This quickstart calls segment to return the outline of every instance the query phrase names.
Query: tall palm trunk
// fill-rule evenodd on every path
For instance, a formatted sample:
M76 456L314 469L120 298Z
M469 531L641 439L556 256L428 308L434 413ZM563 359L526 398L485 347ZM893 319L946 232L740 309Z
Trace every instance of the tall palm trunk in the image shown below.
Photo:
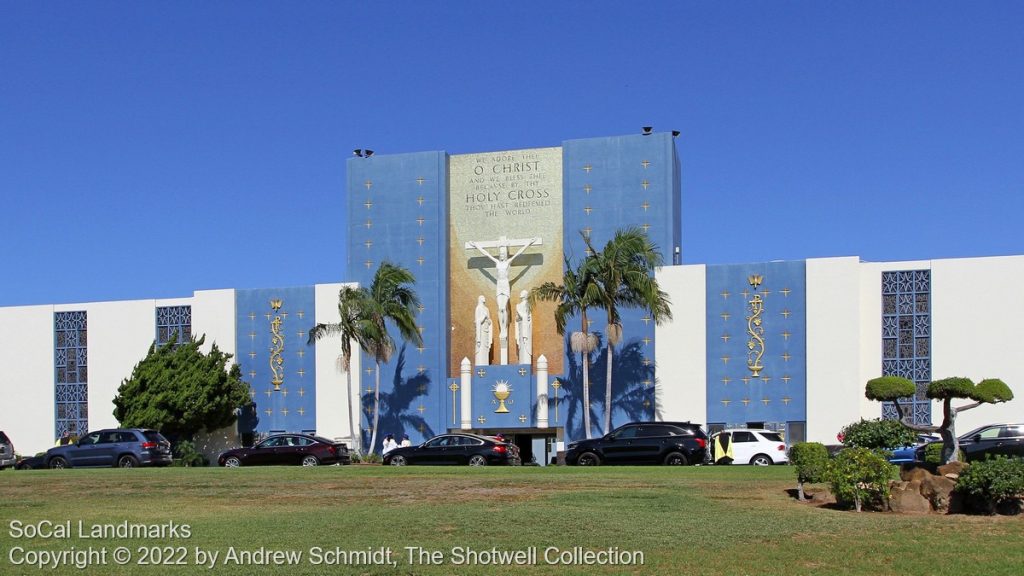
M582 349L582 359L583 363L582 367L583 383L584 423L586 438L590 439L592 438L590 410L589 371L589 352L590 354L588 325L585 307L581 315L583 340Z
M614 346L609 338L607 345L606 387L605 406L603 428L605 434L609 433L611 429L612 403L612 382L613 352Z
M354 426L353 409L352 402L353 404L351 365L346 371L346 378L347 398L346 405L348 408L348 420L350 432L353 444L352 448L356 451L357 454L362 455L360 438L361 434Z
M367 454L372 453L376 447L377 434L378 430L379 410L380 386L380 362L377 361L375 371L375 385L374 400L373 419L371 441Z

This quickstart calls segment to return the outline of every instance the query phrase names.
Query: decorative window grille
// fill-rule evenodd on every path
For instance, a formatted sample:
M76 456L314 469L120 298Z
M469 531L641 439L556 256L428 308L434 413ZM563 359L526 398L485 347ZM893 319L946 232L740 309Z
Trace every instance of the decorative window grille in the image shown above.
M159 347L168 342L176 335L176 341L178 345L191 339L191 305L179 306L157 307L156 312L156 342Z
M84 310L74 312L56 312L54 318L55 342L55 437L60 438L66 431L76 436L88 432L88 363L87 314Z
M931 379L931 316L930 312L931 288L929 270L882 272L882 374L886 376L901 376L913 381L917 389L914 396L900 400L900 404L912 418L914 423L931 424L931 402L925 395ZM893 419L897 417L896 407L889 403L883 403L882 414L884 418Z

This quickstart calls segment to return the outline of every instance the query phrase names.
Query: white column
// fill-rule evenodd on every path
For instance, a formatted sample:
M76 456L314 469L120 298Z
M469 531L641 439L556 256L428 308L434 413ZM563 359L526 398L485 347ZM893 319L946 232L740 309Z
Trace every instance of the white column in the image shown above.
M548 362L545 356L542 354L537 361L536 387L537 403L537 411L536 424L538 428L548 428Z
M460 412L461 420L461 429L468 430L472 428L472 413L471 394L472 372L472 365L468 358L464 358L460 364L461 382L461 408Z

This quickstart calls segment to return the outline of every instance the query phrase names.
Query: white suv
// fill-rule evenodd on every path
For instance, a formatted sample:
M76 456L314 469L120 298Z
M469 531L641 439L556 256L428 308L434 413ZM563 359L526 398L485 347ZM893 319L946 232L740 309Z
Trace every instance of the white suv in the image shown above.
M718 464L747 464L763 466L788 462L787 447L781 433L762 429L727 429L712 435L710 444L712 451L712 462Z

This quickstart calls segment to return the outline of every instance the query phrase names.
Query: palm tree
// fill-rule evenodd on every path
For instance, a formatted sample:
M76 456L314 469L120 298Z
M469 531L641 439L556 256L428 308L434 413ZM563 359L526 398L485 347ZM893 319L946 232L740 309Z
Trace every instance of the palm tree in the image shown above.
M596 304L606 311L608 322L606 330L607 347L606 362L606 397L603 426L606 433L611 431L613 348L621 341L623 333L619 307L644 309L649 312L657 326L672 318L670 298L662 291L653 275L654 270L663 264L662 255L646 234L638 228L631 227L617 231L600 252L595 251L588 236L581 233L589 254L585 264L590 267L596 286Z
M546 282L533 288L530 292L529 299L531 307L538 301L556 302L555 317L557 333L564 336L568 319L579 313L581 320L581 331L571 333L570 344L573 351L582 355L584 423L586 438L592 438L590 414L589 373L589 354L596 346L596 337L588 330L587 309L598 304L599 286L586 259L582 262L578 268L574 268L569 259L565 257L565 268L562 285Z
M380 401L380 365L388 362L396 349L395 341L388 332L387 327L388 322L394 323L404 341L411 341L415 346L422 346L422 337L415 320L420 301L417 295L410 285L415 282L415 276L407 269L388 262L382 262L375 273L362 314L363 318L360 325L366 347L364 348L375 360L375 385L370 452L376 449Z
M346 379L348 415L348 421L356 452L362 454L359 438L361 437L354 425L352 399L352 378L351 374L352 342L355 341L363 351L369 352L361 324L364 320L363 311L368 308L369 292L364 288L356 288L349 286L344 286L339 293L338 310L340 322L330 324L318 323L309 332L308 344L312 344L316 341L326 337L337 335L341 336L341 352L340 361L342 369L346 372Z
M347 374L347 388L350 400L352 396L350 367L352 352L351 341L357 342L361 350L373 358L376 365L372 433L368 453L375 449L379 416L380 396L380 365L388 362L396 348L394 340L388 332L387 325L389 321L395 324L404 340L410 341L418 346L422 346L422 337L415 322L415 317L420 302L418 296L409 285L415 283L415 278L409 270L388 262L381 262L370 286L357 288L345 287L340 291L338 308L341 321L335 324L318 324L310 330L309 343L331 334L339 334L342 338L342 364ZM354 436L356 431L353 424L351 405L349 411L349 424Z

